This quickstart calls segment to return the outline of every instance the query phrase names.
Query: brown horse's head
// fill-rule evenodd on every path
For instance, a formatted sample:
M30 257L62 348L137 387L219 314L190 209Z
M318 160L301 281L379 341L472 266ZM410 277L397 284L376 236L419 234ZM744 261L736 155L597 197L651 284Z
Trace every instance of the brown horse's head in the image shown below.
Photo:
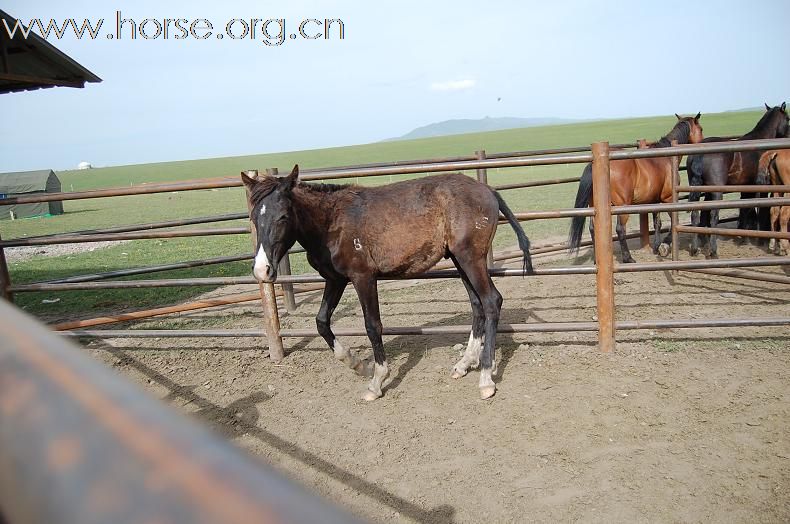
M299 169L296 164L288 177L252 177L246 172L241 172L241 178L249 193L251 202L250 219L257 231L253 272L257 280L264 282L274 282L277 277L277 267L283 257L295 242L294 220L292 210L292 191L297 182Z
M703 129L699 123L701 113L698 112L696 116L692 117L682 117L676 114L675 115L680 122L686 122L688 125L688 143L695 144L700 143L704 140Z
M776 131L775 138L781 138L790 137L790 119L786 110L786 102L784 102L779 106L771 107L765 102L766 113L763 117L760 122L770 119L773 121L768 122L768 126L775 126Z

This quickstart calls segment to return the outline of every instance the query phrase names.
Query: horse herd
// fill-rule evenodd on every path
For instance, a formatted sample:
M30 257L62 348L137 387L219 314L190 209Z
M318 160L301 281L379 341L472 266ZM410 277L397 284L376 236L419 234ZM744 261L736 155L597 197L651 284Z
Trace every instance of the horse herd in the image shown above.
M256 238L253 274L259 282L275 283L280 262L297 240L305 250L308 262L326 281L316 321L317 329L337 358L359 374L372 378L362 398L369 402L381 397L390 372L383 346L377 282L378 278L413 277L428 270L442 258L451 258L468 293L472 311L472 326L466 350L451 372L452 378L462 378L471 369L480 366L479 389L482 400L495 395L495 339L503 299L488 273L486 261L501 213L515 231L523 258L523 273L531 273L530 243L522 227L501 196L491 188L461 174L438 175L376 187L301 183L297 164L288 177L258 176L257 171L246 171L240 174L250 199L250 218ZM790 184L790 155L785 151L771 151L761 156L755 152L691 155L687 162L690 182L694 185L752 184L758 183ZM671 198L671 160L667 158L611 161L611 198L614 205L668 202ZM373 349L373 363L361 360L338 341L331 328L331 318L349 282L353 285L361 304L367 334ZM788 132L788 116L784 104L767 110L753 130L737 140L786 137ZM671 131L650 147L668 147L675 141L688 144L721 139L703 139L700 116L680 118ZM576 208L592 205L592 170L588 164L582 176L576 200ZM619 216L616 229L624 262L633 262L625 240L626 216ZM573 219L569 238L570 250L578 249L585 221L583 217ZM665 251L669 238L660 239L660 217L654 213L656 252ZM790 208L770 211L770 222L778 221L786 231ZM696 222L716 227L718 212L698 213ZM716 238L709 239L710 256L716 257ZM745 224L761 213L755 211L742 217ZM721 193L710 193L705 199L722 199ZM699 200L698 192L689 198ZM787 249L787 240L780 249Z
M751 151L689 155L686 163L690 185L778 185L790 183L790 150L774 150L763 153ZM672 170L670 157L628 160L615 160L610 162L610 191L612 205L646 204L670 202L672 197ZM772 108L766 104L766 111L752 130L735 141L760 139L783 138L788 136L788 115L785 103ZM739 228L787 231L790 208L742 209L739 218ZM717 142L725 140L719 137L704 138L699 121L701 114L691 118L677 117L678 121L670 132L650 147L654 148L669 147L674 140L679 144ZM575 203L576 208L592 206L592 170L589 164L582 175ZM690 253L697 256L701 246L706 247L710 258L718 258L716 235L695 234L692 238ZM634 262L626 242L625 231L628 215L619 215L616 227L623 263ZM717 227L719 220L719 210L691 212L692 226ZM660 241L660 215L654 212L655 237L652 245L654 252L665 256L669 253L670 234ZM569 250L578 251L586 217L574 217L569 234ZM778 253L787 254L788 240L771 243L770 248ZM721 200L724 194L720 192L705 193L705 200ZM703 193L690 192L689 202L699 201ZM755 197L755 193L742 193L743 198ZM592 222L589 230L592 236Z

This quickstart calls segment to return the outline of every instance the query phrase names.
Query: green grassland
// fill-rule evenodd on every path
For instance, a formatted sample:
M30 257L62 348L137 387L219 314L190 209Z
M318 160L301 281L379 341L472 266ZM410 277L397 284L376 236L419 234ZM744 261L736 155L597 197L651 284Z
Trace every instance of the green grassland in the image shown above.
M480 148L490 153L584 145L601 140L617 143L632 142L640 138L657 139L674 125L675 116L656 117L589 122L402 141L394 141L317 150L100 168L91 170L58 172L64 191L79 191L201 178L234 176L242 170L276 167L285 172L295 163L306 168L437 157L469 155ZM3 239L244 211L246 207L241 188L168 193L64 202L65 215L2 222ZM39 258L10 264L12 282L19 283L54 279L64 276L251 252L250 239L246 235L134 241L98 251L48 258ZM17 303L29 311L50 318L140 308L176 302L204 292L206 288L163 289L87 292L17 294ZM503 193L511 207L517 211L571 208L576 189L575 183L524 190L511 190ZM582 165L568 165L488 170L491 185L580 175ZM760 112L730 112L703 116L701 121L706 136L741 134L750 130L759 118ZM250 263L241 262L142 276L137 278L246 275L250 273ZM568 222L563 220L527 222L525 229L533 242L567 233ZM509 228L502 227L495 241L495 248L512 245L514 238ZM380 184L405 178L396 176L352 180L361 184ZM293 257L294 273L311 271L302 257ZM245 221L219 223L215 227L239 226ZM42 304L42 299L56 297L62 299L54 304Z

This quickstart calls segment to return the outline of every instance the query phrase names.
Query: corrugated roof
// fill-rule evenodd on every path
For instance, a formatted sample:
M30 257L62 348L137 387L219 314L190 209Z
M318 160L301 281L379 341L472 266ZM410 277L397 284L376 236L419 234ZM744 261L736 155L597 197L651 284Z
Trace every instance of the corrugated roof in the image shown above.
M101 82L100 78L60 51L40 36L31 31L26 39L18 30L12 40L3 26L0 31L0 94L12 92L60 86L82 88L86 82ZM14 27L18 21L0 9L0 20L4 20L10 29Z
M0 193L8 195L13 194L20 194L38 191L45 191L46 189L48 180L50 176L55 176L53 170L35 170L35 171L0 173Z

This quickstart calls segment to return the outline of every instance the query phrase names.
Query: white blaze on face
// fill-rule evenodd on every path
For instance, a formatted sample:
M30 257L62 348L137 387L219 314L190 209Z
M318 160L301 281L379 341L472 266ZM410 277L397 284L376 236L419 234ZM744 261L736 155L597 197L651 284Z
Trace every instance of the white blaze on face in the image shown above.
M268 273L270 266L269 261L262 246L260 246L254 260L254 264L253 273L256 279L260 281L266 281L268 277Z

